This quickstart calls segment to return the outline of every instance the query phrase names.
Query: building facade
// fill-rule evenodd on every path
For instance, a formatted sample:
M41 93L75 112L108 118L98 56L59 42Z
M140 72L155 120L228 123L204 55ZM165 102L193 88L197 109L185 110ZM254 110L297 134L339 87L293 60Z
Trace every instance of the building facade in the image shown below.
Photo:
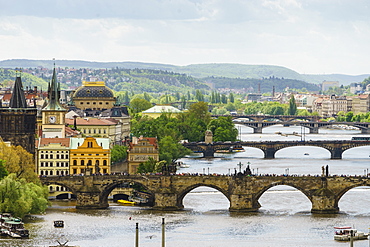
M153 158L155 161L159 161L159 153L157 139L155 138L142 137L140 138L133 137L133 139L130 143L130 147L128 151L128 173L133 174L137 173L137 169L141 163L146 162L149 158Z

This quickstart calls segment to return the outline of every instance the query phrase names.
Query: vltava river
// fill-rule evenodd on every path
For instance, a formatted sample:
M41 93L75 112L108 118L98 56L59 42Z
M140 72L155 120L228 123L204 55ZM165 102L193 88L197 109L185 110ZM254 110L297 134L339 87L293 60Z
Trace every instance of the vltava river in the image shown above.
M44 215L36 215L27 221L26 227L30 230L31 236L29 240L0 239L0 246L48 246L56 243L55 239L64 242L69 240L69 245L77 245L83 247L102 247L135 246L135 224L139 222L139 246L149 247L161 246L161 220L165 217L166 225L166 247L177 247L274 246L349 246L349 243L334 242L333 237L333 226L354 226L359 230L368 232L370 225L370 189L366 187L352 189L342 197L339 203L341 213L330 215L314 215L310 213L311 205L308 199L300 192L288 186L277 186L267 191L260 199L261 209L256 213L232 213L228 212L229 202L221 193L206 187L200 187L194 190L184 198L184 211L162 212L135 206L122 206L113 202L107 210L75 210L73 202L54 202ZM276 153L276 159L264 160L262 151L252 148L246 148L246 152L229 155L219 154L213 159L200 159L195 156L182 159L191 168L183 168L178 172L201 173L218 173L225 174L233 172L239 162L246 165L248 161L254 173L258 173L293 174L320 174L322 165L328 165L331 174L362 175L370 168L370 146L354 148L345 152L342 160L331 160L329 152L321 148L313 147L294 147L281 150ZM288 127L277 126L264 129L262 134L253 134L248 127L241 127L241 139L246 140L300 140L301 137L291 135L283 136L274 133L279 131L288 134L295 132L301 133L300 127ZM321 130L319 135L305 135L306 140L341 139L349 139L354 135L360 135L358 131L330 130ZM64 229L54 229L53 220L65 220ZM369 246L369 241L355 241L355 247Z

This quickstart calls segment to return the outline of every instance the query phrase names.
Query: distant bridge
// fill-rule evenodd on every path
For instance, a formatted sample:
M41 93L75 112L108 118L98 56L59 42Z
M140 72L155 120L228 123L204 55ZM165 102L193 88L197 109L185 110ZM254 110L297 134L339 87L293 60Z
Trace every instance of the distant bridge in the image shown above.
M344 151L355 147L364 146L370 146L370 141L337 140L325 140L323 141L267 141L259 142L253 141L231 142L216 142L208 144L204 142L198 142L184 143L183 145L194 152L204 153L203 154L204 157L214 157L214 153L218 150L227 150L236 147L243 147L241 146L253 147L261 149L264 153L264 158L270 159L275 158L275 153L279 150L289 147L296 146L314 146L321 147L327 150L331 153L331 159L341 159Z
M296 125L308 128L310 134L319 134L319 128L335 125L343 125L352 126L360 129L362 134L370 134L370 123L366 122L319 122L320 117L316 116L312 116L280 115L248 115L242 114L240 115L212 115L212 117L233 117L233 123L247 126L252 128L254 133L262 133L262 128L269 127L275 125L282 125L287 126Z
M216 176L212 175L194 176L186 176L174 175L170 176L158 175L150 175L146 176L136 175L103 175L101 176L55 176L41 177L41 182L45 185L59 185L68 188L76 197L76 207L82 209L101 209L109 207L108 200L108 196L113 189L123 183L135 183L144 186L153 198L153 208L161 210L178 210L183 208L183 199L189 192L198 187L205 186L213 188L219 191L229 200L230 204L229 211L250 212L257 211L260 206L258 199L270 188L279 185L287 185L295 188L302 192L310 201L312 205L311 213L337 213L339 210L338 203L342 196L349 190L355 187L362 186L370 186L370 178L366 177L344 177L332 176L328 177L312 176L246 176L242 175L230 176Z

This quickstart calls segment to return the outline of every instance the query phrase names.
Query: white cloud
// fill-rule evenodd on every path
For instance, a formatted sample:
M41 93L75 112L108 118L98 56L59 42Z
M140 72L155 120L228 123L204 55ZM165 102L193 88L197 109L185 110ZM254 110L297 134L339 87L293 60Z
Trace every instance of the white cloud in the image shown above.
M237 0L172 0L140 1L118 0L106 1L92 0L18 1L12 2L0 0L0 60L16 58L43 59L59 58L98 61L139 61L182 65L198 63L213 63L220 62L252 64L270 64L288 67L302 73L341 73L356 74L369 73L366 59L369 52L370 33L367 0L359 0L354 5L352 1L342 0L253 0L249 1Z

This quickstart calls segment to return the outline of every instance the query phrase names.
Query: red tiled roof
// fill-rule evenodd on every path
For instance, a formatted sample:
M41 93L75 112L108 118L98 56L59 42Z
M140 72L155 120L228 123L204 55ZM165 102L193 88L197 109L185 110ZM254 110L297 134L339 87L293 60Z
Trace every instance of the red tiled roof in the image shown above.
M40 147L45 146L51 144L61 144L62 146L69 147L70 143L70 138L40 138Z
M115 125L120 121L109 118L77 118L76 121L77 127L83 125L81 126L99 125ZM74 123L74 119L66 119L66 124L71 125L75 124Z

